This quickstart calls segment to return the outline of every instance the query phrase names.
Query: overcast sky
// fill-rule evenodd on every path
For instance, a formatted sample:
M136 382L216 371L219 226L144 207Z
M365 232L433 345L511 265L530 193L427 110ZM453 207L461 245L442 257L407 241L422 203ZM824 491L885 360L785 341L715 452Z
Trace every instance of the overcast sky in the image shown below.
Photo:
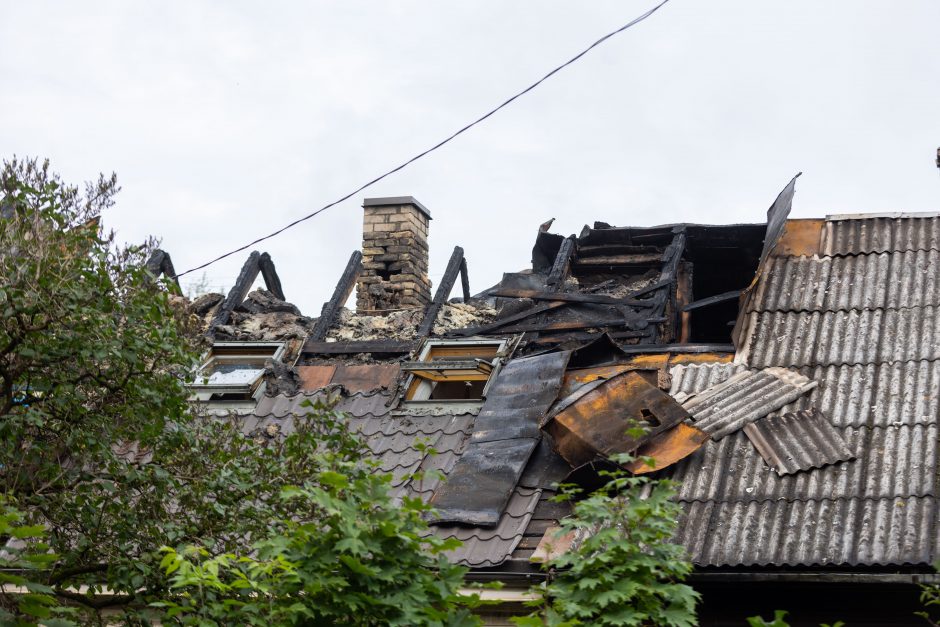
M797 171L805 172L797 185L793 216L806 217L833 213L940 210L940 176L933 160L940 142L940 3L936 0L710 0L673 0L651 18L611 40L466 135L374 188L258 247L272 254L288 298L312 316L329 296L351 251L361 246L362 196L415 195L431 212L431 278L436 284L455 244L465 248L473 291L484 289L506 272L528 267L537 225L554 216L554 231L570 235L596 219L620 226L688 222L760 222L777 193ZM66 180L77 182L115 171L124 189L103 220L127 242L156 235L181 272L324 205L453 132L598 38L651 7L654 1L380 2L56 2L0 0L0 156L47 156ZM230 287L247 252L205 270L212 287ZM185 286L202 273L182 278Z

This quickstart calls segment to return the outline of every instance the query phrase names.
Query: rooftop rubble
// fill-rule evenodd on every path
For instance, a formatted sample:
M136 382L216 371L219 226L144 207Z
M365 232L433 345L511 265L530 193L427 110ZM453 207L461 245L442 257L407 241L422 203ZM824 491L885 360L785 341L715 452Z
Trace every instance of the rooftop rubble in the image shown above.
M252 292L217 329L226 337L266 339L280 323L291 337L306 337L285 385L274 385L249 419L253 429L276 423L285 434L304 400L330 389L379 462L378 470L394 474L394 493L430 499L442 514L435 533L466 541L450 558L474 568L523 568L546 532L568 510L549 501L557 481L592 482L616 452L656 457L656 466L628 465L629 471L677 479L684 512L678 533L695 563L704 566L927 564L937 555L940 539L935 492L940 404L934 335L940 292L923 287L940 275L939 219L837 217L830 220L789 220L793 180L769 209L766 225L615 227L599 222L568 238L539 229L530 270L505 274L501 282L469 299L463 250L457 247L433 299L424 306L378 314L344 309L361 267L361 255L354 253L322 317L311 320L265 291ZM466 372L494 372L476 403L403 402L414 372L435 370L417 359L427 340L505 340L500 366L461 361ZM207 322L218 319L221 295L192 305ZM413 484L412 472L439 469L449 483ZM895 273L892 280L868 280L875 262ZM624 435L631 418L651 426L646 435ZM446 302L460 278L466 302ZM917 263L889 263L891 255L916 255Z

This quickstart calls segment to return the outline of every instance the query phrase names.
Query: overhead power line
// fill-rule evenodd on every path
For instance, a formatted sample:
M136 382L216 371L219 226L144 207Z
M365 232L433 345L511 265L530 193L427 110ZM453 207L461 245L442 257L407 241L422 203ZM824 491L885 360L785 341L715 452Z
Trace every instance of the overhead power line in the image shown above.
M605 35L567 61L556 67L532 84L512 96L499 105L434 145L397 166L313 212L295 220L267 235L258 238L246 244L219 256L207 262L177 274L174 279L207 267L221 260L250 248L261 242L272 238L346 200L440 148L496 113L535 88L566 67L576 62L593 49L614 36L645 20L671 0L662 0L660 3L617 29Z

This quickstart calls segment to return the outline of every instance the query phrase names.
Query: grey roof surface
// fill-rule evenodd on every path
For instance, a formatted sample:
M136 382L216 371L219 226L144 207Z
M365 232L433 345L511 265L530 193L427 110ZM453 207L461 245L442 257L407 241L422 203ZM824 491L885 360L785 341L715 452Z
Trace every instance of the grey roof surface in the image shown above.
M334 409L349 414L351 428L360 433L378 463L378 470L393 474L392 495L397 498L407 495L428 499L441 483L434 473L426 473L421 482L410 479L418 471L438 470L446 476L451 472L470 439L476 418L475 411L449 414L439 408L437 412L418 410L419 415L405 415L390 408L391 393L384 390L341 395ZM447 555L452 561L474 568L488 568L497 566L509 558L523 537L542 494L541 487L516 486L503 513L495 526L487 527L448 525L432 525L433 532L442 537L455 537L464 542L462 546ZM248 433L277 423L279 432L290 433L296 420L310 410L303 402L326 398L327 392L317 391L288 396L266 397L260 401L254 413L244 418L244 428ZM417 448L418 441L426 444L435 454Z
M886 252L901 252L923 250L940 250L940 218L934 214L923 217L891 218L871 218L853 217L849 219L832 218L826 221L823 230L821 256L852 255Z
M677 535L698 565L893 565L933 563L940 547L940 527L936 485L940 460L938 441L940 390L940 316L936 305L940 222L938 217L832 220L823 225L821 258L773 258L760 278L748 309L736 364L707 364L672 368L674 392L692 393L710 386L747 366L754 368L777 366L795 369L818 383L818 387L777 413L818 407L857 459L781 476L766 465L743 431L717 442L711 441L666 473L681 483L678 497L684 509Z
M709 434L713 440L718 440L765 416L770 412L794 401L817 385L799 373L780 368L769 368L761 371L746 370L736 373L724 381L682 402L683 407L693 416L695 426Z
M790 474L822 467L841 461L848 461L855 457L855 453L850 451L842 434L836 430L822 413L814 409L787 413L782 415L768 416L745 426L744 431L750 441L754 444L764 461L780 475Z

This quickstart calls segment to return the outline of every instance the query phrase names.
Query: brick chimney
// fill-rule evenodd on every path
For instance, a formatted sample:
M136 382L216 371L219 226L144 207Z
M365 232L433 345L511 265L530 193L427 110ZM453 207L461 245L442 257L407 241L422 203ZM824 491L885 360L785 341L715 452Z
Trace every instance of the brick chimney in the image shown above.
M431 286L428 276L428 224L431 217L429 211L413 197L366 198L363 204L364 213L362 257L363 268L357 284L357 310L362 313L378 310L427 306L431 299Z

